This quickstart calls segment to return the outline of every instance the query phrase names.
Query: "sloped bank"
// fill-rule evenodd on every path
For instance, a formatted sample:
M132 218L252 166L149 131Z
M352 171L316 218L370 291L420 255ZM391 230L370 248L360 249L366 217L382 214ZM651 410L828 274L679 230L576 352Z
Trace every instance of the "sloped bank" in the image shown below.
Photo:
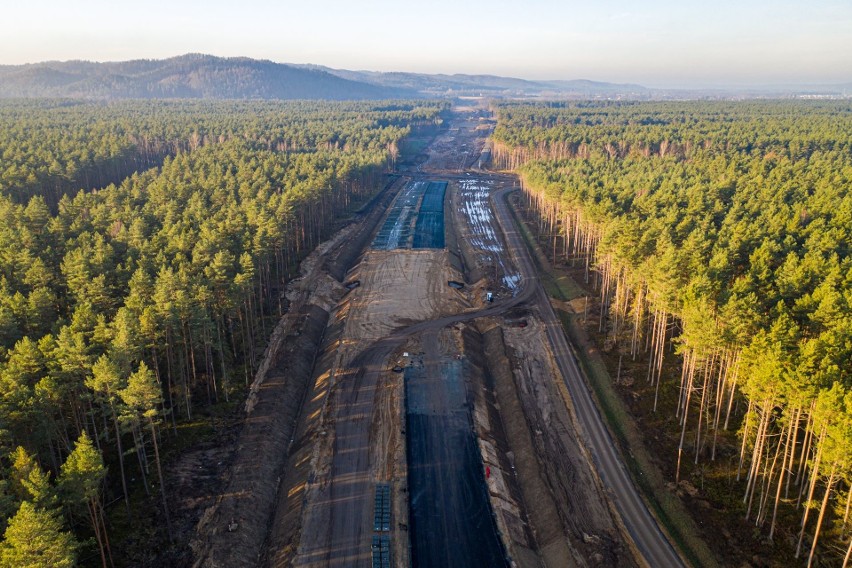
M279 503L278 492L287 469L293 440L313 374L315 359L321 351L331 311L347 290L338 280L354 263L382 216L384 207L396 190L392 179L360 216L313 252L301 265L302 276L288 284L286 295L291 307L276 327L246 402L247 417L239 434L234 457L224 473L224 489L213 505L206 510L198 524L195 537L190 544L194 557L193 566L199 568L224 568L259 565L264 559L271 526Z
M277 355L259 391L257 401L243 426L233 464L229 470L227 488L202 518L198 527L198 538L191 544L196 555L195 567L224 568L257 565L276 501L279 477L287 458L287 450L310 377L315 354L319 348L328 319L328 312L318 306L308 305L300 315L302 320L296 336Z

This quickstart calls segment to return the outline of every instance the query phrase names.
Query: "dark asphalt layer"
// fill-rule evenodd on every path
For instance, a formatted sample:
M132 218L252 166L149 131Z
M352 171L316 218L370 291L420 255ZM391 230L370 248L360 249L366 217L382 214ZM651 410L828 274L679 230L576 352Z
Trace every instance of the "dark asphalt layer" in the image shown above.
M492 513L483 476L483 468L473 430L462 370L462 362L457 360L441 361L436 348L437 332L424 333L425 364L407 367L405 374L406 396L406 424L412 563L415 568L495 568L507 565Z
M423 197L416 221L415 226L412 245L413 249L428 248L440 249L445 247L444 205L443 205L447 182L431 181L428 185Z

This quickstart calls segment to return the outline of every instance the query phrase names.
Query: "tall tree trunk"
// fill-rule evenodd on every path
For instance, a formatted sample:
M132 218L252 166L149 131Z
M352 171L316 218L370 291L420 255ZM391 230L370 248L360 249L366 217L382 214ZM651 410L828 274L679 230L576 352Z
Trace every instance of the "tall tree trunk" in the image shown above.
M151 432L154 447L155 457L155 461L157 468L163 507L168 537L170 542L174 542L173 535L170 522L170 518L165 486L162 471L158 448L157 435L153 419L149 418L149 425Z
M88 498L87 503L87 508L92 526L98 546L103 568L109 568L110 565L107 562L106 550L102 539L101 528L97 513L94 507L95 507L94 500Z
M221 328L221 319L218 317L216 322L217 332L218 348L220 359L222 376L221 374L221 389L227 403L229 400L228 386L227 369L226 371L225 354L223 344Z
M680 471L680 467L681 463L688 417L689 404L692 390L694 370L694 359L693 357L687 380L684 408L684 412L682 418L682 429L679 443L676 470L676 483L679 483Z
M804 513L801 524L801 528L795 555L796 559L800 557L803 541L814 492L818 476L822 452L823 441L825 434L825 427L820 434L820 439L817 445L817 452L811 476L807 500Z
M836 464L833 464L832 467L827 484L818 519L814 537L808 559L808 568L812 566L819 537L832 488L836 469Z
M791 417L788 433L785 444L785 451L779 476L772 517L770 525L769 540L773 540L778 510L781 499L781 494L784 483L785 472L788 470L787 463L787 458L795 453L795 440L794 436L795 428L798 422L798 409L795 409ZM792 461L789 463L792 465Z
M103 512L103 506L98 499L95 503L100 523L102 528L102 532L105 546L110 566L114 567L114 563L113 558L111 552L111 548Z
M124 463L123 450L121 439L121 433L114 406L110 400L110 408L116 433L116 442L120 467L120 473L124 499L129 518L131 512L129 502L129 496L127 488L125 467Z
M132 427L132 434L134 439L134 443L139 464L141 476L146 495L150 496L150 489L147 480L147 462L143 447L144 441L140 431L138 429L138 425L134 424Z

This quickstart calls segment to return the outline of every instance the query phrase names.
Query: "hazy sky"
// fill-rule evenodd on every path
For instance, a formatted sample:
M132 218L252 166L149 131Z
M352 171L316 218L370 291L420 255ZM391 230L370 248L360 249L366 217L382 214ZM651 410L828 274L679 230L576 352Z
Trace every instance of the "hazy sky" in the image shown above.
M491 73L535 79L587 79L644 84L648 86L706 86L852 82L852 0L562 0L433 0L413 2L405 0L243 0L238 2L163 0L6 0L0 14L0 65L53 60L84 59L99 61L166 57L192 52L271 59L278 62L315 63L338 68L460 73Z

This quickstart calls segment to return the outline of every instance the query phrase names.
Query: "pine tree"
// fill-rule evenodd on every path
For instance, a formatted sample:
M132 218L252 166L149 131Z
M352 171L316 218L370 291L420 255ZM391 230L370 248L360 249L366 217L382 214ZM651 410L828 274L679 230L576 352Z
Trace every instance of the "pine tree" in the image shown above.
M163 401L160 387L152 371L142 362L136 372L129 376L127 386L119 394L131 413L131 418L138 421L140 416L146 419L149 427L153 444L167 531L171 541L172 536L168 504L158 447L156 424L160 413L159 409Z
M55 495L50 483L49 475L43 471L34 458L24 448L19 446L13 453L11 457L12 463L10 473L11 491L20 501L27 500L31 501L36 505L43 508L52 508L55 504Z
M74 449L61 467L60 486L67 500L71 503L85 504L99 548L102 564L105 568L113 565L103 513L103 507L101 501L101 486L107 472L100 454L84 430L77 441Z
M106 355L102 355L95 363L92 368L92 376L86 379L86 386L96 393L103 401L108 410L114 426L117 454L119 459L120 473L125 504L129 515L130 511L129 497L127 488L122 440L122 432L120 427L116 410L116 405L119 401L118 393L123 386L120 372L118 366Z
M4 535L5 539L0 546L0 568L69 568L76 565L76 557L77 543L71 534L62 530L62 523L59 516L55 511L38 508L29 501L23 501L14 517L10 521Z

